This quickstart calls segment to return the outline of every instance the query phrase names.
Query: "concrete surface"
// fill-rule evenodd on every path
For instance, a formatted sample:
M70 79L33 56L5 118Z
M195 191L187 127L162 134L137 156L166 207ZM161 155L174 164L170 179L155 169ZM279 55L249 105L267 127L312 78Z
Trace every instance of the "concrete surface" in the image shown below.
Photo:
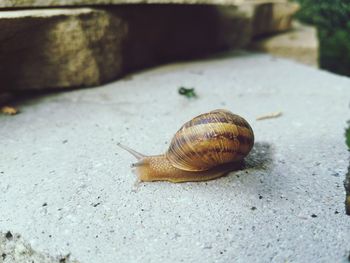
M344 207L345 193L343 185L349 158L344 139L344 128L349 117L350 80L314 68L260 54L237 53L197 62L172 64L141 72L117 82L97 88L47 95L20 103L21 114L14 116L0 116L0 190L2 194L0 201L0 231L18 233L37 251L54 256L69 254L80 262L335 262L347 262L350 248L350 217L346 215ZM226 108L245 117L252 125L256 138L255 148L247 161L247 168L216 180L200 183L171 184L162 182L141 184L138 188L134 188L135 176L129 167L134 158L116 146L118 141L147 154L157 154L165 151L172 136L183 123L196 115L217 108ZM179 86L195 87L198 99L188 99L176 93ZM282 117L261 121L255 121L256 116L282 110Z

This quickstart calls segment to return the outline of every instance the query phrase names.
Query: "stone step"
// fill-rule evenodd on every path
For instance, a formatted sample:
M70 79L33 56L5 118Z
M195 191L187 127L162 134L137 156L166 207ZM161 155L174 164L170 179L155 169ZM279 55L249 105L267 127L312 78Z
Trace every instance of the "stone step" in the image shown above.
M289 2L286 3L282 2L278 2L276 3L267 3L256 5L254 5L253 32L253 37L264 35L266 34L279 32L291 29L293 15L299 10L299 6L297 3Z
M185 59L207 55L218 51L244 47L249 43L254 34L265 32L279 32L289 28L289 23L278 23L282 15L288 22L296 10L296 5L287 3L283 4L289 12L278 13L279 8L270 2L269 4L232 6L228 7L219 6L181 5L134 5L111 8L87 8L39 9L8 11L0 11L0 62L0 90L23 90L69 88L95 86L115 79L130 71L173 60ZM258 24L260 29L255 29Z
M295 23L294 28L290 31L284 33L263 38L255 41L251 45L251 49L266 52L276 56L287 58L294 60L301 63L313 66L318 67L319 63L319 43L317 35L317 29L314 27Z
M102 10L85 8L77 9L44 9L0 12L0 51L0 69L1 89L9 90L18 89L43 89L63 87L89 86L98 84L112 79L119 75L122 67L121 46L127 32L127 27L122 19Z
M276 3L285 3L289 0L52 0L48 1L44 0L2 0L0 3L0 8L6 8L10 9L21 8L44 7L72 6L107 5L137 4L198 4L221 5L232 5L253 4Z

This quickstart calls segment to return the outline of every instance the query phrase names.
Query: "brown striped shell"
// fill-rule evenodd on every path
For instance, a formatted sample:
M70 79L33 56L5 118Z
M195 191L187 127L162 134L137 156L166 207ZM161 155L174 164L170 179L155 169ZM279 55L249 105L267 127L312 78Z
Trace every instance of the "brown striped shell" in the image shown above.
M254 135L251 127L245 119L226 110L217 110L202 114L185 123L177 132L173 138L166 154L167 159L171 162L173 166L179 169L187 171L205 171L222 164L239 161L243 159L249 152L253 146L254 142Z

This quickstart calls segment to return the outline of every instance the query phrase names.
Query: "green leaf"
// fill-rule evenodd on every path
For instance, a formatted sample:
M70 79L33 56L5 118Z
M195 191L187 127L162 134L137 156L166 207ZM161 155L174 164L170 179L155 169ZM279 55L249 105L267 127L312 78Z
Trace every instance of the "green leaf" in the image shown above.
M188 98L195 98L197 97L197 93L196 95L194 88L192 88L180 87L178 90L178 92L179 94L187 97Z

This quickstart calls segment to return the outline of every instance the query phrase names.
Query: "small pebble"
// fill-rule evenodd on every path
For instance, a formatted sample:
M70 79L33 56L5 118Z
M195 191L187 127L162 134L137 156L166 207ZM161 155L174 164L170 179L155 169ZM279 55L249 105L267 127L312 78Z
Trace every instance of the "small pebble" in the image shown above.
M13 237L12 233L9 231L5 234L5 237L9 240L11 240Z

